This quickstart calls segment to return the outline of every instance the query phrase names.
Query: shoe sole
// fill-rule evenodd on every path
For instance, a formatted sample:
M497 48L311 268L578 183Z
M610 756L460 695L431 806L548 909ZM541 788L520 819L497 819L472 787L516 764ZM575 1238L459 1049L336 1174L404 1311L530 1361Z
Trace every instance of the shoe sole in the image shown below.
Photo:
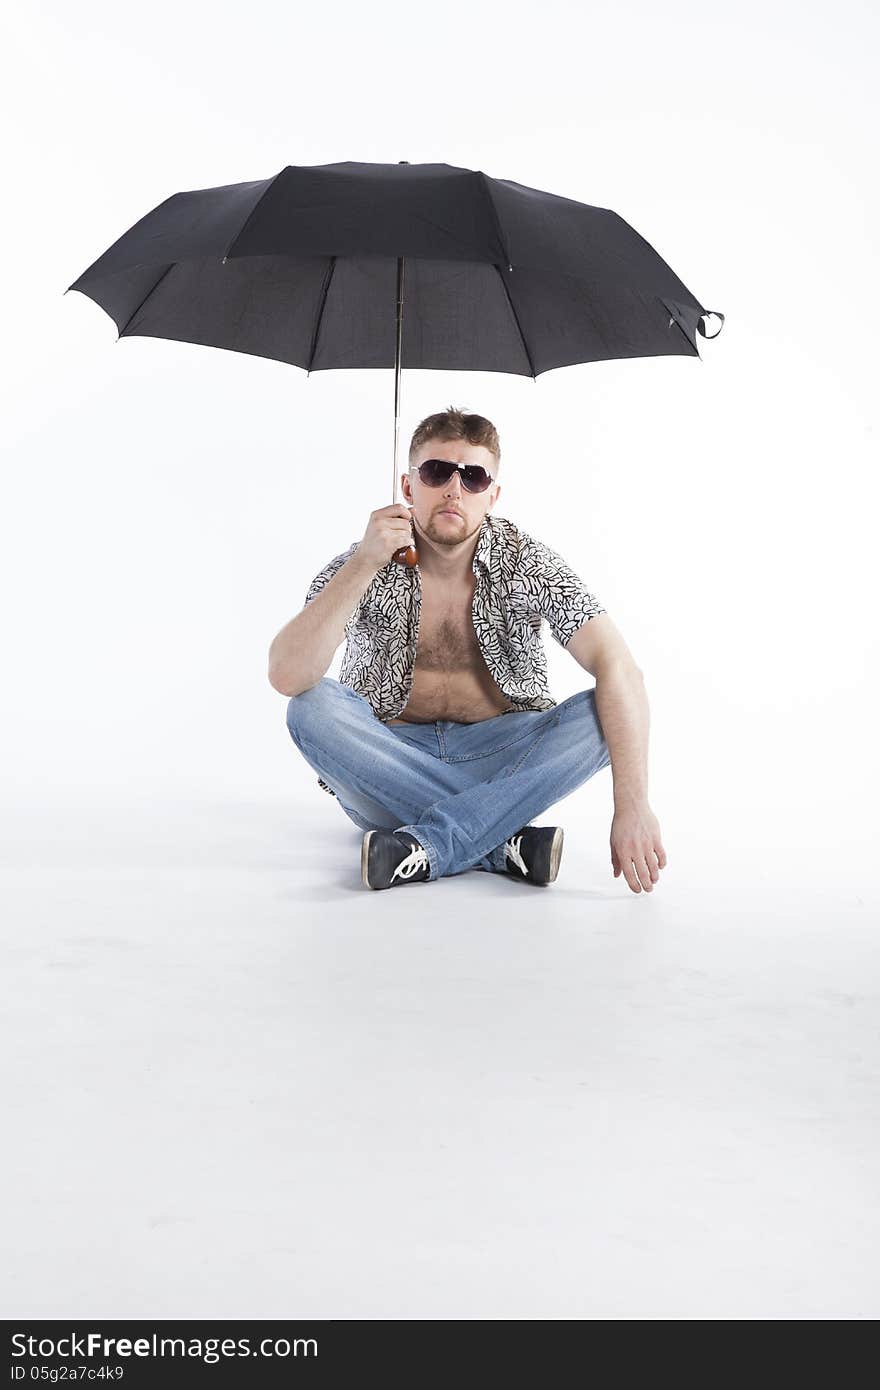
M546 877L531 877L530 881L536 886L546 886L555 881L558 874L563 846L564 834L562 827L556 827L550 845Z
M560 864L563 845L564 833L562 827L556 827L556 829L551 846L549 872L547 883L553 882L557 876Z
M531 873L525 877L520 871L508 870L516 878L533 886L546 886L555 881L558 874L564 842L564 832L562 827L555 827L553 836L550 842L546 857L546 874L540 873L538 866L543 858L543 847L538 863L534 865Z
M368 831L364 835L361 852L361 872L363 885L369 889L375 887L369 881L368 871L369 861L369 847L374 831Z

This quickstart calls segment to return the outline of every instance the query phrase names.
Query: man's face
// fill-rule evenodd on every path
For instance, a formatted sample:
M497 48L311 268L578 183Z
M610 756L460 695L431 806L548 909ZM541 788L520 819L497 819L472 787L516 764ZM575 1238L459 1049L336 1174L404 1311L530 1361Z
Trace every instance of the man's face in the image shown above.
M440 546L458 546L478 531L486 514L491 510L500 492L500 484L493 483L482 493L473 493L464 488L458 470L443 486L433 487L423 484L417 472L418 464L427 459L443 459L463 465L481 465L494 477L497 461L489 449L458 440L442 441L436 439L423 444L413 459L410 472L402 477L401 484L405 501L412 506L416 535L421 533Z

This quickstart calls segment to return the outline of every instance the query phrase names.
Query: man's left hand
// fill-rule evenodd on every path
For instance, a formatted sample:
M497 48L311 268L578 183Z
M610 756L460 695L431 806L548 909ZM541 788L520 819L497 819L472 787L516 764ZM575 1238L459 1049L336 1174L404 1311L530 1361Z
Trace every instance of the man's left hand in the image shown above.
M653 886L659 879L659 869L666 867L667 859L662 843L659 822L646 801L615 809L610 836L611 856L615 879L621 871L633 892L653 892Z

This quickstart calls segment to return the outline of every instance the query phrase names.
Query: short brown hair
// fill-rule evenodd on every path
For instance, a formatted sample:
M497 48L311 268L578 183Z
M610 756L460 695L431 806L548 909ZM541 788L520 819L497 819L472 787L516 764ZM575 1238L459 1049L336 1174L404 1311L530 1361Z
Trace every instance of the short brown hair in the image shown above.
M432 439L445 441L461 439L472 445L486 447L496 458L496 474L500 466L501 452L498 434L492 422L480 415L468 412L463 408L451 406L444 411L433 414L422 420L414 432L409 449L409 460L411 464L420 447Z

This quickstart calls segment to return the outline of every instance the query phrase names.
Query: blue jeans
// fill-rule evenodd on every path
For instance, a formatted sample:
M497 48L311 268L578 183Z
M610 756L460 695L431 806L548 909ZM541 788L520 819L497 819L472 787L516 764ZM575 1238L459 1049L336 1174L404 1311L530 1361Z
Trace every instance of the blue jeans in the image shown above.
M505 867L504 845L507 839L611 762L597 714L594 689L583 690L547 711L513 711L470 724L444 720L421 724L385 724L377 719L367 699L333 678L325 677L309 689L289 699L286 722L295 746L335 793L345 814L361 829L403 830L415 837L427 852L432 879L474 868L501 872Z

